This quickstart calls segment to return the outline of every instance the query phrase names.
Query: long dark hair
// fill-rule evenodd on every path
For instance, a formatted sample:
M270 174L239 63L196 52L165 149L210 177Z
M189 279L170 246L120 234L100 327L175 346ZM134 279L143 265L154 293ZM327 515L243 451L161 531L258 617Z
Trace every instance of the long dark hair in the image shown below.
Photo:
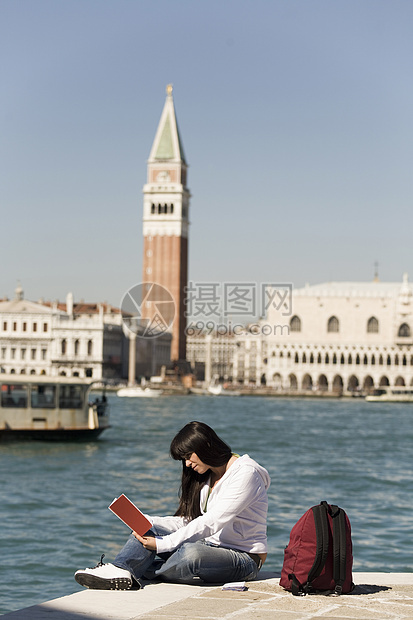
M214 467L225 466L232 456L231 448L216 434L214 430L205 423L194 421L184 426L171 441L170 452L173 459L182 461L182 476L180 494L180 503L175 515L187 517L192 519L201 515L200 504L200 495L201 489L210 474L209 470L203 474L199 474L190 467L186 467L185 460L195 453L204 464Z

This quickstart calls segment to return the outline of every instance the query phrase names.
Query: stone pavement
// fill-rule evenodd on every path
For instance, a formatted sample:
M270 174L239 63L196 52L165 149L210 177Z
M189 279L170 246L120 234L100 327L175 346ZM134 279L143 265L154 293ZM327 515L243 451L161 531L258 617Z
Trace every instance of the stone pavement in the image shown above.
M339 597L315 595L303 597L294 597L279 586L279 578L274 574L261 571L260 580L247 583L248 590L242 592L232 591L222 591L221 587L183 585L162 583L148 584L142 590L114 591L82 590L71 595L3 615L3 619L11 620L195 620L309 620L316 617L325 620L342 620L355 619L362 620L413 619L413 573L353 573L356 588L353 593Z

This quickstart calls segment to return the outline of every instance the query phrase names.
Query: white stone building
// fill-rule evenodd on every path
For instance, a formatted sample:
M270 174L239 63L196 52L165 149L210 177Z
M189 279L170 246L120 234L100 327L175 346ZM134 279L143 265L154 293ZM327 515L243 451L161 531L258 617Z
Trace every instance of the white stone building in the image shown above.
M233 334L227 334L219 335L215 333L213 334L197 333L187 337L187 358L195 375L198 380L205 381L208 385L212 379L217 377L222 381L232 381L234 370L233 366L236 355L237 341Z
M129 339L123 328L121 311L105 303L73 303L73 297L69 292L65 303L34 302L24 299L22 288L18 286L14 300L0 300L0 371L13 374L18 374L78 376L82 378L103 379L117 381L128 378ZM162 365L169 361L170 335L154 340L146 340L139 337L136 341L136 376L148 376L158 373Z
M0 368L2 372L21 374L50 374L52 354L52 321L53 313L52 308L39 303L35 303L23 299L23 292L19 286L16 290L16 297L12 300L0 300Z
M286 390L316 390L342 393L367 392L380 386L391 385L413 386L413 291L406 274L400 283L364 282L335 282L306 287L292 291L292 315L286 319L281 310L270 309L261 330L269 335L263 335L265 379L267 385Z

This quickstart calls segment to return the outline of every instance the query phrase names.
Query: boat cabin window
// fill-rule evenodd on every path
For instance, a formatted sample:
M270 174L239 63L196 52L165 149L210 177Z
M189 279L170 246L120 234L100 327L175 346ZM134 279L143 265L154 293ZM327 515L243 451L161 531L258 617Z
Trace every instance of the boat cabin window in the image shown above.
M60 385L59 398L59 407L65 409L63 408L67 408L82 409L82 386L78 385Z
M56 408L56 385L41 385L32 385L31 390L31 408Z
M28 397L28 390L27 385L21 384L1 384L1 403L2 407L25 408L27 407Z

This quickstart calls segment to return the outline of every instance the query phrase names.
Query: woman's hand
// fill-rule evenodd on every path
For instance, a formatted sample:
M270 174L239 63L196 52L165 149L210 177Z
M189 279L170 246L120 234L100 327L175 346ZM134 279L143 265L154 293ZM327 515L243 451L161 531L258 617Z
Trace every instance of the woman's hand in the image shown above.
M150 536L141 536L133 530L133 534L137 539L143 546L145 548L152 551L157 551L156 540L154 537Z

